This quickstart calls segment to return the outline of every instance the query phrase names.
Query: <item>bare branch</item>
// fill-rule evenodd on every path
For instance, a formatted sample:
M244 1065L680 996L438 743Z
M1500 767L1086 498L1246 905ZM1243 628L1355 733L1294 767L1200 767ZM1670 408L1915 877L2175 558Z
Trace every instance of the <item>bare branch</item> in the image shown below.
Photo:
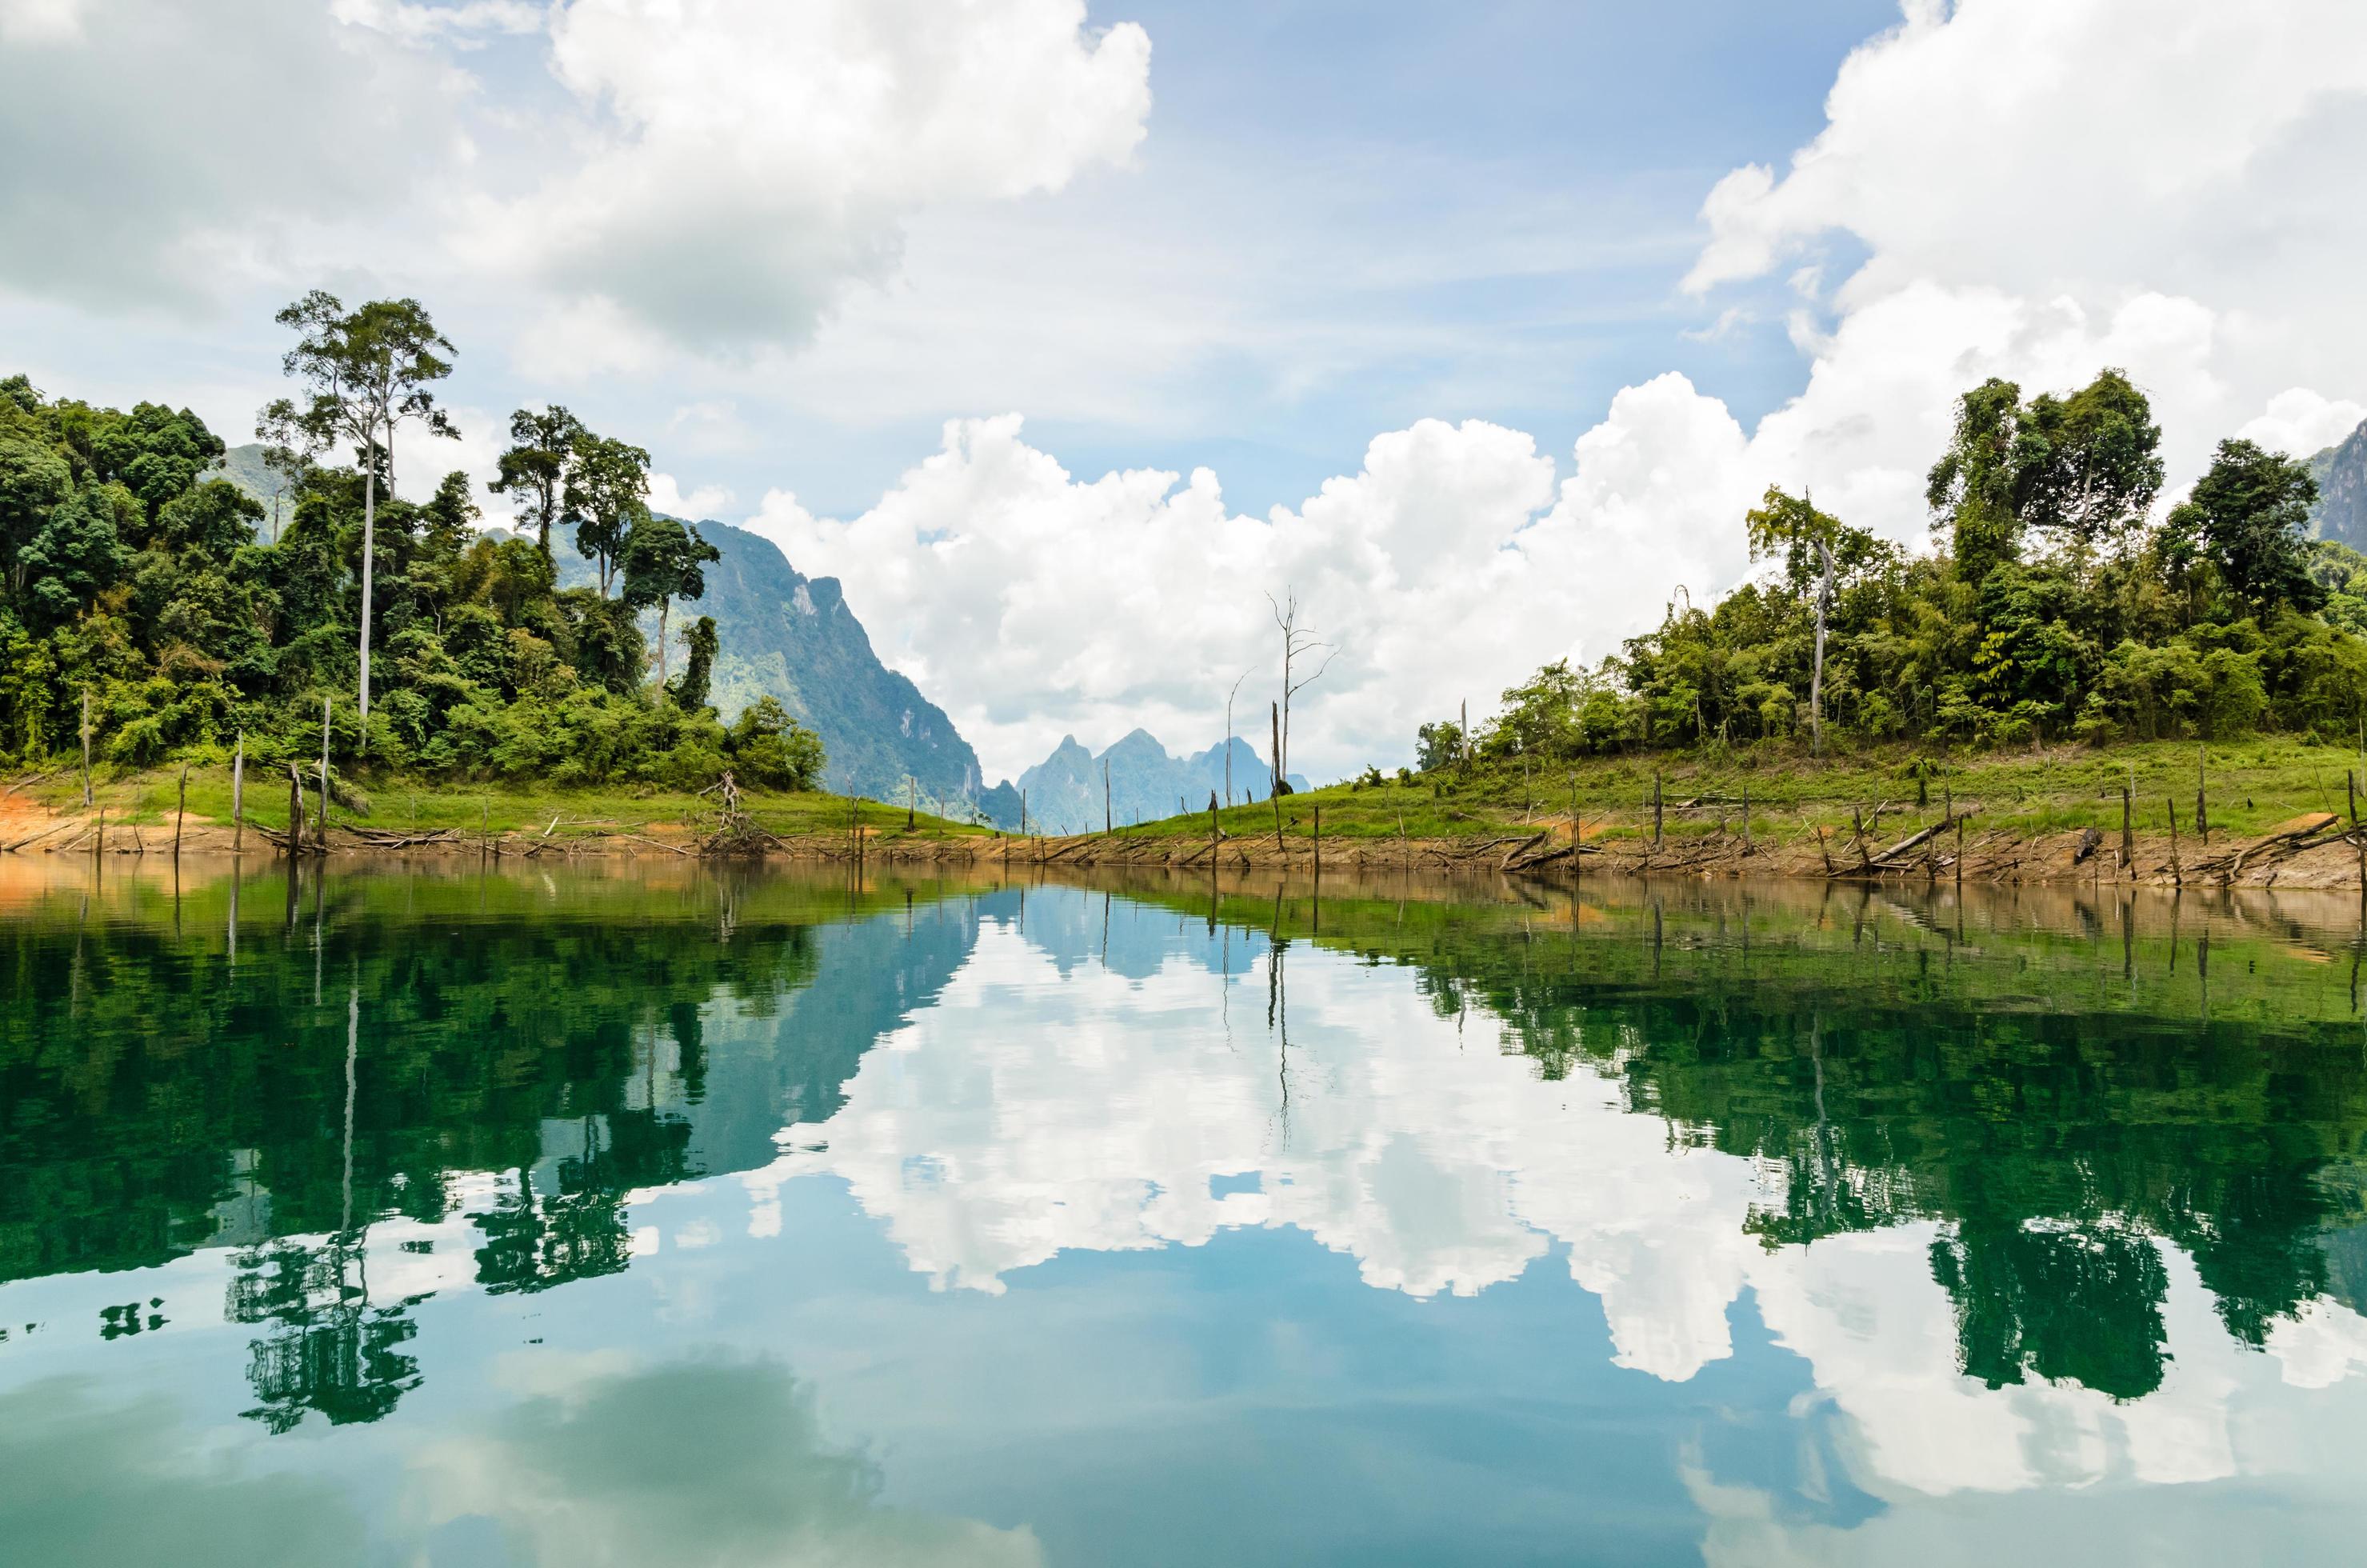
M1339 644L1311 642L1303 645L1299 651L1302 654L1322 650L1326 653L1323 662L1311 675L1291 686L1288 689L1293 696L1322 676L1331 663L1343 651Z

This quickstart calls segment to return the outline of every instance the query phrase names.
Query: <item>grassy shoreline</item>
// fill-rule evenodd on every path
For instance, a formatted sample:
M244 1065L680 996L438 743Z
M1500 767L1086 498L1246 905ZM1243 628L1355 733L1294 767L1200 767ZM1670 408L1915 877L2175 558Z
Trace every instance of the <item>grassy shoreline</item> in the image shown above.
M1467 868L1569 844L1573 814L1606 869L1775 875L1820 875L1829 854L1845 869L1862 844L1876 851L1935 823L1952 804L1987 856L1978 873L2020 880L2070 874L2073 863L2052 842L2097 831L2110 860L2121 841L2124 786L2134 786L2130 821L2141 880L2169 867L2173 812L2187 861L2203 853L2192 824L2199 774L2207 799L2211 850L2258 837L2304 813L2331 812L2348 825L2356 771L2367 812L2367 772L2357 751L2299 739L2270 738L2221 744L2165 742L1938 756L1908 746L1856 749L1819 758L1776 747L1591 758L1547 768L1497 761L1373 784L1346 783L1215 812L1225 860L1311 861L1319 826L1326 855L1365 863L1433 859ZM570 790L367 778L367 815L340 801L331 815L335 847L368 850L368 835L447 833L465 843L607 839L681 849L713 829L720 812L715 797L659 790ZM824 793L750 791L747 815L783 845L826 854L860 827L867 852L1185 861L1207 857L1212 818L1206 809L1094 835L1012 835L882 802ZM172 831L180 799L178 767L97 773L92 812L83 812L78 767L6 781L0 801L0 848L17 845L41 824L89 819L98 811L143 848ZM231 813L230 769L220 764L188 769L186 831L200 848L225 831ZM286 774L252 768L247 778L246 821L279 833L288 820ZM2326 866L2295 875L2330 884L2352 859L2339 843L2313 852ZM318 799L307 776L307 816Z
M332 798L332 832L357 827L398 834L455 832L469 841L524 836L565 841L627 833L679 840L716 825L720 808L715 796L659 790L555 789L392 778L364 780L367 813ZM111 826L144 835L156 829L169 836L182 807L179 767L131 771L101 770L93 774L93 808L84 810L79 767L0 781L0 846L33 831L37 819L77 822L104 811ZM991 831L915 812L909 830L905 807L813 791L747 790L742 808L758 828L787 840L848 836L858 824L867 836L934 841L988 838ZM210 847L232 821L232 789L228 767L191 767L187 777L186 831ZM249 767L244 787L244 819L249 827L284 833L289 818L287 772ZM306 772L304 804L308 825L318 808L316 774Z
M2213 835L2252 836L2305 812L2349 812L2346 774L2362 769L2359 751L2279 736L2222 744L2190 741L2060 745L2025 751L1947 755L1906 746L1861 748L1819 758L1772 746L1718 752L1648 753L1529 767L1501 761L1365 785L1336 784L1280 800L1279 815L1287 836L1308 835L1319 806L1325 839L1443 839L1494 835L1550 823L1567 828L1575 808L1589 843L1650 839L1655 778L1659 778L1664 841L1740 832L1742 797L1748 792L1754 830L1849 832L1854 812L1886 824L1908 815L1934 820L1948 800L1990 828L2010 826L2031 837L2091 827L2117 834L2122 821L2122 787L2134 779L2133 818L2137 831L2167 834L2173 801L2181 834L2191 834L2200 758ZM1277 803L1262 801L1217 812L1223 832L1238 837L1274 833ZM1206 810L1131 829L1143 835L1206 836Z

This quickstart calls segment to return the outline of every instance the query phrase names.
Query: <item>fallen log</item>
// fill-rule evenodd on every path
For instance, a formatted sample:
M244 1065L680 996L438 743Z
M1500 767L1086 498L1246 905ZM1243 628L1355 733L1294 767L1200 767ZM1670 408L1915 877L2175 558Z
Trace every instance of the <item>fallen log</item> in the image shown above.
M669 844L636 834L621 832L615 835L645 844L687 857L695 853L690 849L683 846Z
M1873 857L1871 861L1878 867L1921 846L1941 834L1949 831L1959 822L1969 820L1974 813L1972 809L1967 809L1920 831Z
M70 818L5 846L5 852L13 853L43 838L78 824Z
M2193 869L2198 876L2217 876L2229 882L2241 874L2248 860L2256 855L2271 852L2294 854L2340 836L2339 833L2317 837L2339 822L2332 812L2316 812L2295 817L2270 830L2269 834L2234 852L2204 862Z
M1550 832L1541 831L1521 841L1505 858L1500 869L1509 869L1513 862L1521 858L1525 852L1550 837Z
M0 798L15 795L21 790L28 790L40 783L63 773L66 769L59 768L50 772L34 774L13 781L4 789L0 789Z

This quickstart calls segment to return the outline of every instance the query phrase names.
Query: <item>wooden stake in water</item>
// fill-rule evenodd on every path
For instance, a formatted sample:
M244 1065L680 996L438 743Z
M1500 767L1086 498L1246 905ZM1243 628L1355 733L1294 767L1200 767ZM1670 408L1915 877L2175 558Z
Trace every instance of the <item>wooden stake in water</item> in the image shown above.
M1663 801L1662 780L1660 770L1656 767L1653 779L1652 809L1653 812L1653 850L1656 855L1661 850L1663 842Z
M186 798L188 764L185 761L179 776L178 788L178 796L173 847L173 854L176 862L180 853L186 812Z
M2170 833L2170 859L2174 887L2182 887L2182 871L2175 800L2172 796L2166 801Z
M89 809L93 804L90 766L90 694L86 687L82 696L80 733L81 752L82 802L85 809Z
M232 780L233 855L243 851L243 730L238 734L233 761Z
M1279 738L1278 703L1272 707L1274 772L1270 786L1270 800L1274 810L1278 855L1286 855L1279 801L1279 797L1285 782L1282 766Z
M315 827L316 843L324 855L326 848L326 834L329 813L329 769L330 727L332 699L324 696L323 745L319 774L320 812Z
M2128 876L2134 880L2135 873L2133 834L2133 796L2135 774L2133 766L2130 769L2130 782L2122 786L2124 814L2121 851L2123 865Z
M2349 812L2362 893L2367 893L2367 835L2361 835L2359 807L2359 784L2356 773L2346 769L2346 779L2349 797Z
M1319 877L1320 864L1320 807L1319 803L1313 807L1312 825L1313 842L1313 866L1315 874Z
M2204 848L2208 848L2209 825L2207 809L2205 769L2205 747L2198 744L2197 784L2194 822L2198 837Z

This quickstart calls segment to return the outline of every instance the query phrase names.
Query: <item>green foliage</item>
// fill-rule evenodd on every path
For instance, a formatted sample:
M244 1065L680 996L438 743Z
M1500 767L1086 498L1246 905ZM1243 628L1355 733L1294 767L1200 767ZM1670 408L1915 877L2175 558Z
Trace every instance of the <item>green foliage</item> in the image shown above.
M553 404L539 414L523 408L513 413L510 430L511 445L501 454L497 479L489 486L494 493L515 495L521 522L533 528L538 547L547 562L551 558L550 529L560 518L568 468L577 443L589 434L566 408Z
M713 618L701 615L684 634L688 658L684 672L668 686L669 693L678 706L687 710L697 710L708 705L712 668L720 644Z
M1424 723L1419 728L1417 742L1417 762L1421 771L1428 772L1455 766L1463 754L1464 735L1461 728L1455 721L1441 721L1434 723Z
M750 704L729 730L726 742L740 782L764 788L807 790L819 784L826 760L821 741L815 733L794 722L777 700L767 695Z
M650 521L646 500L650 458L645 450L616 439L585 434L578 437L566 476L561 520L574 527L576 549L597 564L599 595L606 598L629 537Z
M730 765L752 785L809 788L824 767L819 740L773 706L727 733L706 703L719 648L713 620L702 617L689 634L690 667L663 689L651 680L638 608L700 597L713 549L683 525L647 514L645 453L590 436L562 409L516 416L517 449L504 457L504 489L517 493L529 521L573 520L628 577L626 597L561 586L541 540L481 537L467 476L454 472L422 504L391 494L382 437L402 417L440 424L423 386L447 369L449 348L414 301L374 302L353 312L318 292L282 314L302 335L289 362L311 392L265 411L266 436L280 437L288 513L284 528L239 487L212 475L224 446L193 414L142 403L128 414L45 398L20 376L0 383L0 764L39 765L75 747L86 694L96 757L131 769L186 756L222 756L243 733L252 765L317 757L324 695L332 704L331 759L341 771L370 766L430 778L704 788ZM364 729L350 700L357 676L368 517L373 704ZM364 468L314 461L339 437L351 439Z
M1574 757L1662 747L1793 741L1822 722L1850 743L2015 746L2058 741L2242 737L2266 731L2356 738L2367 699L2367 556L2304 535L2315 487L2304 465L2241 440L2225 441L2188 499L2156 527L2146 521L2164 478L2145 395L2115 370L2075 392L2025 399L2014 383L1993 380L1964 394L1949 445L1929 474L1938 549L1911 554L1777 489L1743 520L1753 556L1774 566L1705 611L1680 598L1659 625L1590 672L1557 662L1503 695L1503 710L1479 732L1483 756ZM1424 770L1454 762L1452 724L1420 731Z
M625 542L622 558L627 602L639 606L663 605L675 597L697 599L706 593L703 567L720 559L720 552L694 528L672 517L651 517L633 531Z
M2181 561L2200 559L2214 568L2228 594L2255 611L2287 603L2305 610L2316 608L2324 591L2310 572L2311 553L2305 532L2317 488L2305 465L2242 439L2222 441L2210 469L2196 484L2190 499L2171 511L2164 530L2173 557Z

